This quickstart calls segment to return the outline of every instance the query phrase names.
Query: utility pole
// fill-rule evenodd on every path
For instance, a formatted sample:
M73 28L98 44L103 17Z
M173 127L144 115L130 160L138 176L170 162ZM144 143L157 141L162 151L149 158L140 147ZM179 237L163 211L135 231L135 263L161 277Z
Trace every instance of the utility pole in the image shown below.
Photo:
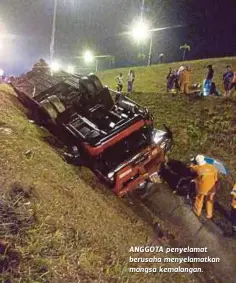
M54 54L55 52L54 46L55 44L55 38L56 26L56 22L57 6L58 0L54 0L53 18L52 31L51 37L50 50L50 63L52 63Z
M142 0L141 13L141 21L143 21L143 17L145 4L145 0Z
M151 64L152 56L152 52L153 40L153 36L151 32L150 37L150 45L149 49L148 62L148 66L152 65Z
M98 70L98 65L99 63L97 58L95 58L95 67L96 73Z

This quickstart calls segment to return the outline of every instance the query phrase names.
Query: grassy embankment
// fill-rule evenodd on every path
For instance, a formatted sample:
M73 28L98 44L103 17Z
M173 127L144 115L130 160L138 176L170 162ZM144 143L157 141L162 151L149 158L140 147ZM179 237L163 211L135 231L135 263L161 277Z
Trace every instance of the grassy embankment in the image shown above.
M132 68L135 72L136 76L134 92L130 97L149 109L155 118L155 123L156 127L162 127L163 122L173 130L175 145L171 157L178 159L188 161L191 154L195 154L202 153L217 158L225 163L230 169L235 180L236 180L236 101L235 92L233 98L213 97L209 97L202 99L193 99L191 96L166 94L166 77L170 66L175 70L182 65L182 61L177 63L156 65L149 67L142 67ZM221 58L217 59L212 59L184 62L183 65L188 65L192 72L192 83L201 83L206 73L206 66L211 63L215 71L214 80L219 91L223 94L222 74L225 70L226 65L231 65L233 70L236 70L236 58ZM104 84L114 88L116 87L115 76L122 72L125 78L129 68L125 69L108 70L99 74ZM217 195L219 202L225 207L229 209L230 201L230 193L231 186L223 180L222 188Z
M125 201L117 198L110 192L104 188L88 170L76 168L65 163L56 150L48 142L53 139L47 131L29 122L22 107L9 86L0 85L0 91L0 234L0 282L53 282L57 283L94 282L108 283L117 282L157 282L158 278L164 282L189 282L193 275L183 274L154 274L148 275L137 273L132 274L127 271L129 254L128 250L130 246L149 244L155 240L155 236L150 227L129 208ZM157 107L159 121L167 120L170 116L171 106L165 105L163 117L160 116L160 108ZM153 101L159 102L158 96L150 93L145 102L154 110ZM135 98L142 97L140 93ZM166 102L166 97L161 98ZM181 105L185 102L177 102ZM169 111L167 116L165 111Z

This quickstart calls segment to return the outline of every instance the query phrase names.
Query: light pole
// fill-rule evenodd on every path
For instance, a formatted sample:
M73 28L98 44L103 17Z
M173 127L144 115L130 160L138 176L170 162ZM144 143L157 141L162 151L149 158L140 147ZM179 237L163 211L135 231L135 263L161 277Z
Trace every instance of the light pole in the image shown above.
M142 0L141 14L141 22L143 19L144 10L145 4L145 0Z
M150 35L150 44L149 49L148 62L147 66L150 66L151 64L152 57L152 53L153 39L152 32Z
M51 65L53 61L53 57L55 52L54 48L55 42L56 22L56 18L57 10L57 6L58 0L54 0L53 18L52 31L51 37L50 50L50 63Z
M142 43L146 41L150 36L150 30L148 24L143 20L139 21L132 27L131 34L134 40L138 43Z
M96 69L96 73L98 70L98 66L99 62L97 58L95 58Z

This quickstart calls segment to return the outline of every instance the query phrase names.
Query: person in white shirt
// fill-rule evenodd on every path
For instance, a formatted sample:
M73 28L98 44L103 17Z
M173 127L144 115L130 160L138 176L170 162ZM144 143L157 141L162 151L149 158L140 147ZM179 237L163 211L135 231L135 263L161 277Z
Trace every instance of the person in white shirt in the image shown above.
M117 83L117 91L120 92L122 91L123 87L123 75L121 72L120 75L116 77Z
M131 70L129 70L127 81L128 81L128 94L132 93L133 89L134 77L135 79L134 72Z

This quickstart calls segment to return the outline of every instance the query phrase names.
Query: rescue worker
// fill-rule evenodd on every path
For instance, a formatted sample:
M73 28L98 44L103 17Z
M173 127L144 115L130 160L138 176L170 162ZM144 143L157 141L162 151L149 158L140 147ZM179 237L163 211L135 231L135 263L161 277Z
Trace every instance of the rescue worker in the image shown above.
M226 67L226 71L223 75L223 79L225 92L225 96L228 96L230 93L230 89L232 81L234 74L231 69L231 66L227 65Z
M207 219L211 219L213 215L214 197L216 189L216 184L218 180L218 172L216 168L212 165L211 164L207 164L203 155L197 155L196 157L196 161L197 165L191 165L192 170L194 170L197 174L197 178L195 179L196 185L196 196L195 201L193 207L193 211L197 216L201 216L202 209L204 200L206 197L206 215Z
M117 91L120 92L122 91L123 87L123 75L121 72L120 75L116 77L117 83Z
M231 192L232 197L231 208L231 214L232 230L232 236L236 236L236 182L235 184L232 191Z
M159 59L159 64L162 64L163 62L164 54L162 52L161 55L160 53L158 57Z
M188 66L181 72L180 77L180 89L181 93L188 94L189 92L190 76L190 72L188 68Z
M183 73L185 69L185 68L186 67L182 66L178 69L177 73L179 86L181 92L183 91L181 91L183 87L184 79Z

